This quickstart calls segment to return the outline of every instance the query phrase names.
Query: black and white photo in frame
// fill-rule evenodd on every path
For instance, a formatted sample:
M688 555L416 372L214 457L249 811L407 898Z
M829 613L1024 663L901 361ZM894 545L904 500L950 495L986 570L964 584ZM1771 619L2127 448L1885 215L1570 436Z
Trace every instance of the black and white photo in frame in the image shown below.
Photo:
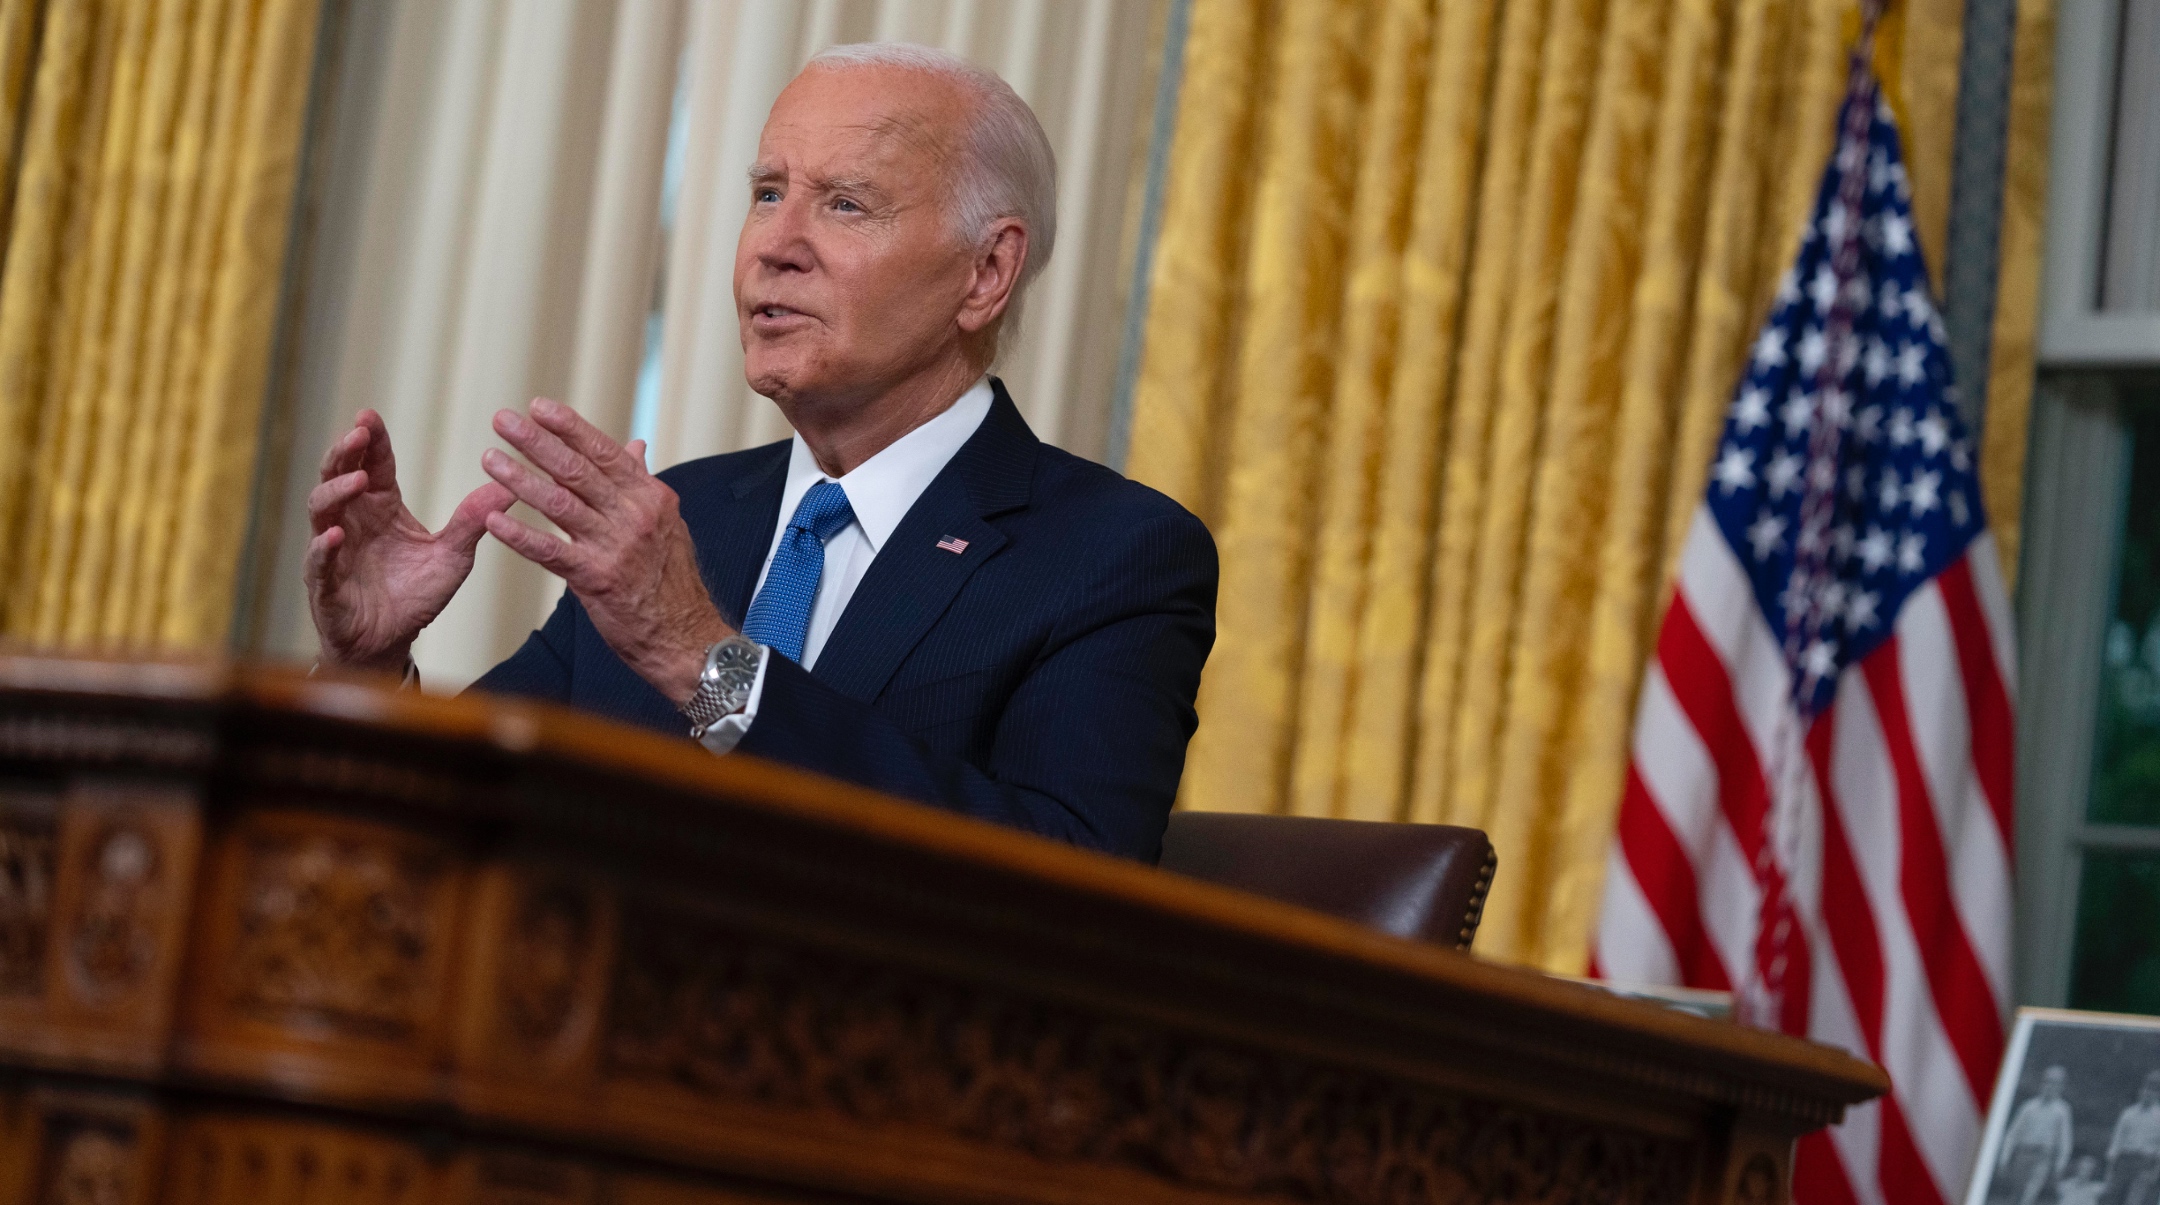
M1965 1205L2160 1205L2160 1018L2039 1008L2020 1008L1991 1100L1986 1128Z

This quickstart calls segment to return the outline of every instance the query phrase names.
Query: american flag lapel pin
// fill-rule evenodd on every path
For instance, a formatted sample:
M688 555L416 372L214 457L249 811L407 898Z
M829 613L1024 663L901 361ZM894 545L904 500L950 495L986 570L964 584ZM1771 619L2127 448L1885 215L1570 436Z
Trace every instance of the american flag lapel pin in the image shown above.
M968 545L968 541L951 535L947 535L935 544L937 548L956 554L964 553Z

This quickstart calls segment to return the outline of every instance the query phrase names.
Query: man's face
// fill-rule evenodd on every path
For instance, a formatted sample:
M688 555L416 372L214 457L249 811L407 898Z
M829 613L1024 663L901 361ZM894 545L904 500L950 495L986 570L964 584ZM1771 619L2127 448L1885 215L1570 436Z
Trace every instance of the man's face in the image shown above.
M733 281L748 381L754 390L783 404L845 405L871 398L953 352L962 334L955 320L973 279L973 251L956 238L947 212L969 101L957 86L928 73L873 66L842 70L814 68L795 79L777 99L764 128L750 184L751 204L738 244Z
M2048 1068L2043 1076L2042 1093L2043 1097L2050 1100L2060 1098L2065 1086L2066 1074L2062 1068Z

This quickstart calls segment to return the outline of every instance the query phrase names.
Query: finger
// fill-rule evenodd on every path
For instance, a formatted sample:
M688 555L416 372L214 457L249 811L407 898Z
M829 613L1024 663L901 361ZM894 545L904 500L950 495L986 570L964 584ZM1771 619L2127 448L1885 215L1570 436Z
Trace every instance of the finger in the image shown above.
M482 453L482 467L495 481L573 535L590 534L600 525L600 518L596 511L568 488L540 474L501 451L491 448Z
M648 447L646 441L642 439L635 439L624 445L625 453L630 457L636 467L643 471L649 472L649 466L647 462L647 453Z
M372 487L383 489L396 489L396 461L389 433L382 417L372 409L363 409L356 418L356 425L368 431L370 436L361 467L368 471Z
M344 534L342 527L332 526L320 532L311 539L307 547L303 567L303 576L306 583L313 585L323 580L334 561L336 553L343 542Z
M534 529L502 512L489 512L485 518L486 530L514 552L568 580L576 570L574 546Z
M516 500L514 494L505 486L492 481L474 490L463 499L440 534L441 540L468 552L487 530L486 521L490 515L505 512Z
M334 477L307 492L307 516L317 532L337 522L337 518L350 502L367 490L367 473L347 473L341 477Z
M578 496L599 509L608 506L617 495L616 483L591 460L569 446L553 433L513 411L505 409L497 412L494 418L495 431L526 455L533 465Z
M366 490L369 483L367 474L355 471L327 479L312 490L308 498L308 511L313 530L319 534L338 521L345 506Z
M320 464L320 476L325 481L358 468L364 450L372 435L366 428L357 425L348 429L326 449Z
M560 438L573 450L584 456L616 481L630 480L634 475L633 463L624 448L583 418L574 409L545 397L534 399L530 409L533 420Z

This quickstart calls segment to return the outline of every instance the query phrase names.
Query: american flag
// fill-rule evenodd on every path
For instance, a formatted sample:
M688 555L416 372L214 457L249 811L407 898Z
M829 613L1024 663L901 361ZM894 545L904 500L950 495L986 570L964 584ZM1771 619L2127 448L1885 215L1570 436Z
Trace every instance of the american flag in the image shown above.
M1864 34L1809 229L1758 338L1730 409L1645 679L1594 952L1593 973L1614 981L1731 990L1742 1020L1840 1045L1887 1068L1894 1092L1801 1143L1793 1176L1797 1205L1946 1203L1963 1197L2004 1037L2011 926L2013 632L1997 557L1982 511L1973 441L1959 415L1943 331L1915 235L1897 128L1869 67Z

